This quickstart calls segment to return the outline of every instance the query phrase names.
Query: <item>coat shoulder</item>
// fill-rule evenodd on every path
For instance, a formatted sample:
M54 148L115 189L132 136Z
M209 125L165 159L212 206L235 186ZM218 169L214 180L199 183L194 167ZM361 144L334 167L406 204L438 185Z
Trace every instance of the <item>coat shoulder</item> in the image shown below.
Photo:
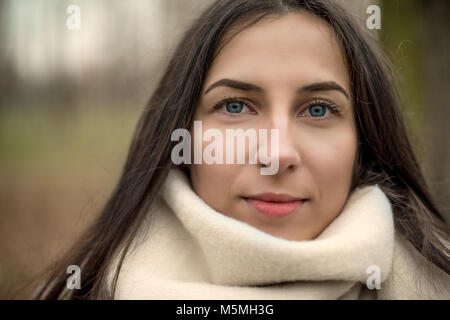
M381 284L381 288L378 293L378 298L392 300L398 299L403 300L433 300L450 299L450 275L429 261L405 238L397 232L395 236L393 263L391 272L387 279Z

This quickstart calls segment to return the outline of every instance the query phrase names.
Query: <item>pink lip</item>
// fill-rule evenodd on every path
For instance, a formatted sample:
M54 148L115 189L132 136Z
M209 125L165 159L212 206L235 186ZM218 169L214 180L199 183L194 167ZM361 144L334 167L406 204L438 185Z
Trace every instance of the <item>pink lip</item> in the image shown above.
M287 216L291 214L304 203L304 200L287 195L283 194L265 193L259 195L253 196L246 198L247 202L255 208L261 213L265 215L270 217L279 218Z

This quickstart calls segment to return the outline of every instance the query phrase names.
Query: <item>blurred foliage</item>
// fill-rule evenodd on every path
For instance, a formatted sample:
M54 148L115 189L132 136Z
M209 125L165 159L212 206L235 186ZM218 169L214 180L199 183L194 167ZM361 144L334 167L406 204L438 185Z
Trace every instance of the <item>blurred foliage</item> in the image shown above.
M428 112L425 94L424 71L422 45L420 40L419 29L420 9L419 4L420 0L381 0L382 12L382 27L380 31L380 39L385 49L393 62L402 103L407 119L407 123L410 133L420 157L423 157L420 138L424 135L423 129L427 122Z
M137 112L126 111L108 106L88 106L79 106L70 110L51 107L34 106L34 108L21 108L11 107L0 110L0 166L12 170L24 167L49 168L55 169L61 166L77 166L82 167L89 160L104 162L112 169L117 167L124 158L138 116Z

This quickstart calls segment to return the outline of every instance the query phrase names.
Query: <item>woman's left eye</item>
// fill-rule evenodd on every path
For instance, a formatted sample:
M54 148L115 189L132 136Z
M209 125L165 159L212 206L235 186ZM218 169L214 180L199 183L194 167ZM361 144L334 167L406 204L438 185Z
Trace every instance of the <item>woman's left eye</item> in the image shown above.
M309 114L314 117L323 117L326 113L328 110L325 106L321 105L315 105L308 108Z
M235 115L246 113L251 113L254 111L243 102L234 98L228 98L218 102L214 107L214 109L220 109L220 110L224 109L225 112L229 114L237 114Z
M326 102L320 101L314 101L308 104L310 105L302 112L300 114L301 117L309 117L317 119L326 118L331 114L338 114L341 112L340 111L334 104Z

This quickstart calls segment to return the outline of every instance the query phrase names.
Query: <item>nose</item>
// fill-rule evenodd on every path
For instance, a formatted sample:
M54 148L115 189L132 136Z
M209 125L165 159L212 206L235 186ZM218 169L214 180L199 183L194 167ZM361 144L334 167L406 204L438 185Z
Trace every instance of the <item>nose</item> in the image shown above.
M276 174L280 175L286 172L293 171L301 165L301 160L299 148L299 139L294 131L295 125L287 115L283 116L272 117L268 126L267 155L268 161L260 162L258 163L262 166L272 166L274 161L278 161L278 170ZM278 138L273 134L274 130L271 129L278 129ZM278 144L277 148L274 144L274 140Z

